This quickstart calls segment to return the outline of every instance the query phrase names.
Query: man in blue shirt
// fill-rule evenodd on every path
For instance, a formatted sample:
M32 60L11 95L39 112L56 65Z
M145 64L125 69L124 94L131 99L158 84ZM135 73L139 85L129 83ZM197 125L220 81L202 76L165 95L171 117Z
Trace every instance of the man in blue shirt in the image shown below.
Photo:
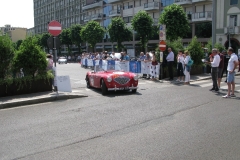
M124 54L123 61L129 61L130 59L126 52L122 53Z

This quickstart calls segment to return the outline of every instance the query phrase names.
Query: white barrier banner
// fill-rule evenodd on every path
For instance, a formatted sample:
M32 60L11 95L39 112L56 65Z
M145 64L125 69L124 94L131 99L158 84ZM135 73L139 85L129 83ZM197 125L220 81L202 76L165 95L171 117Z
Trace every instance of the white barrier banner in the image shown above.
M141 74L149 74L150 72L151 62L141 62Z
M128 61L124 62L119 61L115 61L115 70L128 71L129 71L129 62Z

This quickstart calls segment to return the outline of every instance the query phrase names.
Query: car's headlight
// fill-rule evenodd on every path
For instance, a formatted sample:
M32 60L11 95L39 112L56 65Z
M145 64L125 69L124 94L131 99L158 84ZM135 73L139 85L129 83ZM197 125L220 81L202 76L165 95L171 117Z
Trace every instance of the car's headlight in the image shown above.
M112 77L110 76L108 76L107 79L108 82L111 82L112 81Z
M135 74L133 78L136 82L138 80L138 76L136 75Z

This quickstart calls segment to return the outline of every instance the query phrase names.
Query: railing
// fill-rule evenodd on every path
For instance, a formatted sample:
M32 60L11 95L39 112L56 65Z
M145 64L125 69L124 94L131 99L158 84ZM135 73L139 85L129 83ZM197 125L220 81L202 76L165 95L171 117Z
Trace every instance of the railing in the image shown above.
M91 16L92 21L93 20L102 19L103 15L103 13L97 13L99 14L95 14Z
M121 11L119 10L111 10L110 12L109 10L109 15L116 15L121 13Z
M204 19L202 18L207 19L212 18L212 12L210 11L206 12L202 12L194 13L192 15L192 19Z
M96 0L98 1L94 1L94 2L90 4L84 5L82 9L84 10L92 8L101 7L103 6L103 1L102 1Z
M148 3L145 3L144 6L145 10L147 8L158 8L159 6L159 2L152 2Z
M192 3L192 0L175 0L174 3Z

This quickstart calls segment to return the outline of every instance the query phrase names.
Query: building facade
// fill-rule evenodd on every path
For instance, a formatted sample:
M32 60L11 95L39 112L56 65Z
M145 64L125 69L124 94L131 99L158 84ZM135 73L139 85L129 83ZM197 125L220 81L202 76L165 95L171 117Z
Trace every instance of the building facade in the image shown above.
M216 24L216 42L220 43L226 47L227 49L230 45L231 48L232 46L236 53L238 52L238 49L240 49L240 0L217 0L217 7L218 9L216 15L217 15Z
M0 27L0 30L1 34L6 35L6 34L9 35L12 41L15 42L19 40L24 40L26 37L27 28L16 27L12 27L12 26L8 24L3 27Z
M128 26L131 26L131 20L134 15L141 10L145 10L153 18L154 24L157 28L158 24L160 15L164 8L165 7L174 3L182 6L188 17L192 28L188 36L184 37L183 42L186 46L196 34L199 41L206 44L211 36L212 10L212 0L152 0L82 0L50 0L40 1L34 0L34 24L36 34L47 32L47 25L51 20L56 19L63 25L63 29L69 27L73 24L85 24L91 20L97 21L102 27L107 28L113 17L121 16ZM116 43L110 42L110 36L106 33L102 41L96 44L96 51L101 51L105 50L110 51L116 51ZM129 42L122 42L126 49L134 49L138 52L140 52L139 39L134 31L133 40ZM159 41L158 35L154 38L148 41L148 50L155 50ZM208 28L206 34L202 35L201 31L206 29L206 25ZM86 43L86 47L88 50L88 46Z
M174 0L174 4L175 3L182 6L187 15L188 19L190 23L191 32L190 35L189 35L183 39L184 44L187 45L195 35L197 37L199 42L201 42L203 46L207 43L210 37L212 37L212 0Z
M81 9L82 8L81 6L83 5L82 0L34 0L34 22L35 34L47 33L47 26L49 22L53 20L57 20L61 23L63 28L67 28L74 24L83 24L83 13Z
M35 28L34 27L32 28L27 29L27 36L31 36L35 35Z

